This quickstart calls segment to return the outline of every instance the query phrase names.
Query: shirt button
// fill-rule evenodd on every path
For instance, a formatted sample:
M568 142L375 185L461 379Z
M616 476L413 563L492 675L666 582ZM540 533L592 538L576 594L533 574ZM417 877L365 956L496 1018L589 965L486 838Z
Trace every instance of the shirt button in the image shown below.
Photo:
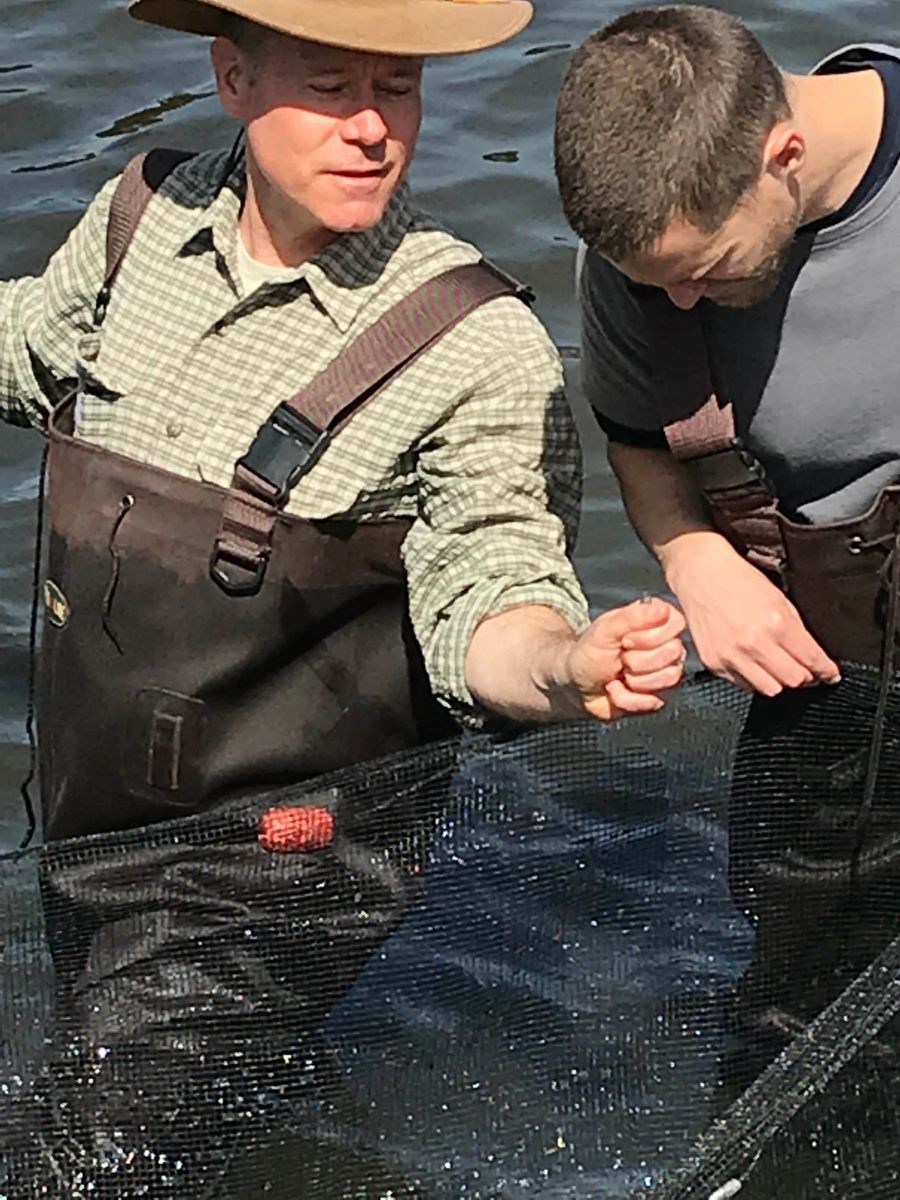
M167 424L165 430L167 436L172 439L180 437L184 430L183 424L175 420L170 420Z

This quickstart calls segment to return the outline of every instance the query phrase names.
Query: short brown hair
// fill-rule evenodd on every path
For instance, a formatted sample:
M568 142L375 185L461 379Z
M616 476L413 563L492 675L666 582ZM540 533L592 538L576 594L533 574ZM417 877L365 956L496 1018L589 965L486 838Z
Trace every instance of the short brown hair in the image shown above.
M233 42L247 54L253 55L268 38L272 32L270 28L230 11L222 10L220 18L220 34Z
M706 232L717 230L760 176L765 139L775 124L790 114L783 75L748 29L736 19L711 8L681 5L634 10L591 35L574 55L559 98L556 129L556 170L563 206L571 227L591 246L614 261L649 248L676 216L683 216Z

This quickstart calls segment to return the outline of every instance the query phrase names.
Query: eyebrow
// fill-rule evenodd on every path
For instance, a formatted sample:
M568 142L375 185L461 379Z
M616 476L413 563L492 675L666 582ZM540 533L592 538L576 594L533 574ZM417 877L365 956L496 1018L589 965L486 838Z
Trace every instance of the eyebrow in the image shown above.
M665 286L676 286L704 282L728 282L739 277L731 276L721 276L717 277L710 274L732 253L734 246L730 244L727 249L716 257L708 267L700 273L695 273L689 276L681 278Z

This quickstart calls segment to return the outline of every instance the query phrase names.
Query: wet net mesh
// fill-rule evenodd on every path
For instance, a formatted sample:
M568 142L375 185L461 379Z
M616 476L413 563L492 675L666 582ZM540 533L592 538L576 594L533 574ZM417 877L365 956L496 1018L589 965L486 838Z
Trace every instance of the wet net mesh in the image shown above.
M880 691L874 672L847 668L842 685L753 704L725 684L702 679L685 686L663 715L610 727L581 722L501 738L469 737L148 829L55 844L3 862L0 886L0 1197L309 1198L661 1197L665 1200L804 1200L900 1197L898 910L900 901L900 686Z

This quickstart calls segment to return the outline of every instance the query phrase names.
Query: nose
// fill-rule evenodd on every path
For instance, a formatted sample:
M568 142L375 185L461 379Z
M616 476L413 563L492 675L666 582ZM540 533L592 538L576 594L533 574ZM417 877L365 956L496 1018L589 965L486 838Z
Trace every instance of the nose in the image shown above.
M344 137L346 141L358 143L367 146L375 146L385 141L388 131L387 125L380 111L373 104L368 104L357 111L344 122Z
M706 284L700 281L667 286L665 290L673 304L680 309L687 310L693 308L706 292Z

